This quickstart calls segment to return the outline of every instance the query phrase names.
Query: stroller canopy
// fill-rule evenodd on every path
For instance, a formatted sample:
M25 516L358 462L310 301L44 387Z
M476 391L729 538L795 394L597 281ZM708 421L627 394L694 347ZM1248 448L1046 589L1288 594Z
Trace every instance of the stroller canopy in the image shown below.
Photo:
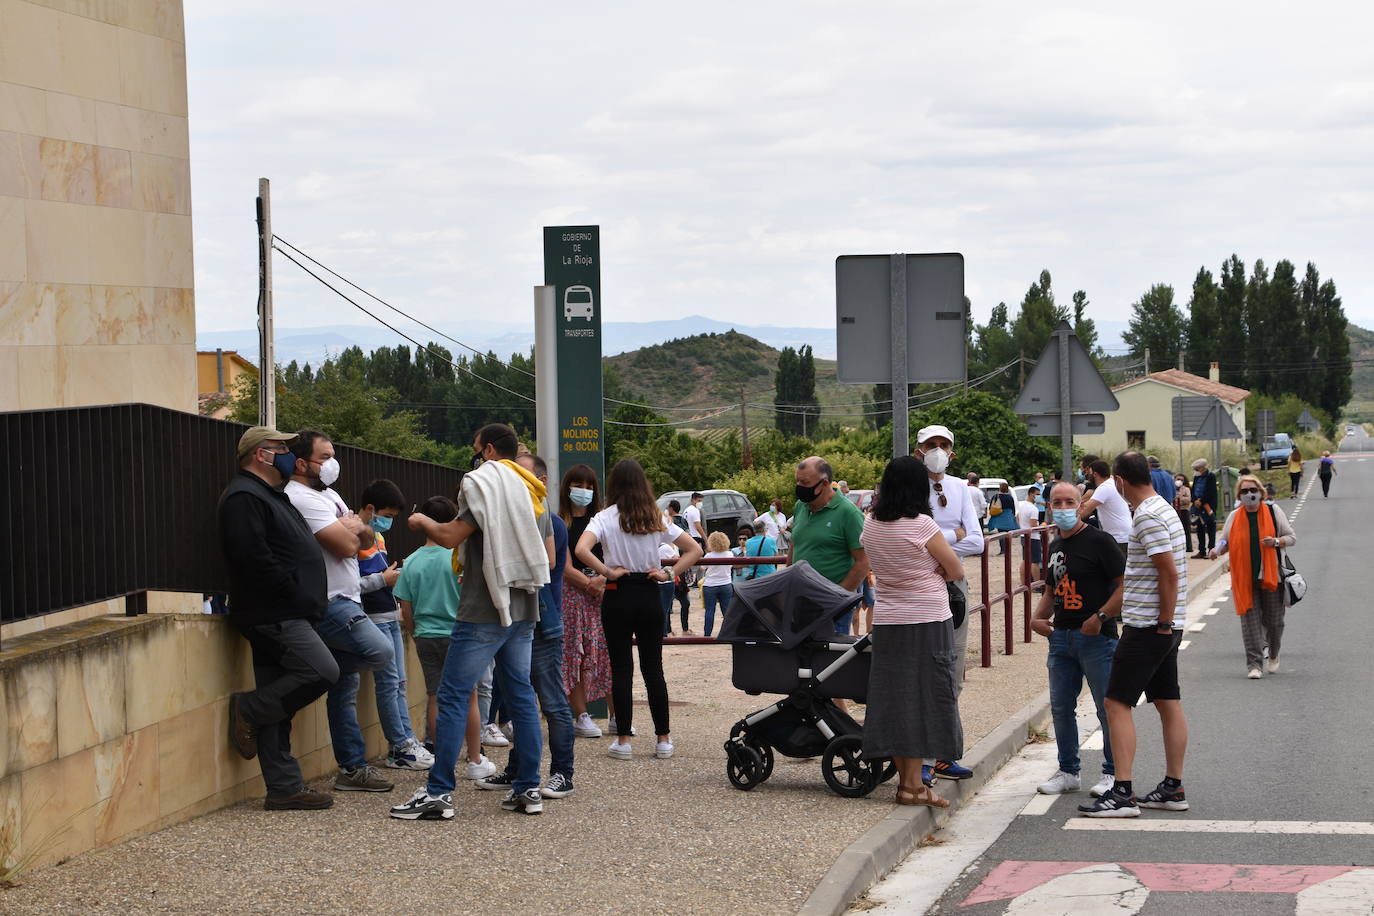
M717 640L729 643L771 643L789 651L811 638L826 638L834 634L833 622L859 603L860 595L847 591L820 575L807 561L801 561L768 576L736 583L733 598Z

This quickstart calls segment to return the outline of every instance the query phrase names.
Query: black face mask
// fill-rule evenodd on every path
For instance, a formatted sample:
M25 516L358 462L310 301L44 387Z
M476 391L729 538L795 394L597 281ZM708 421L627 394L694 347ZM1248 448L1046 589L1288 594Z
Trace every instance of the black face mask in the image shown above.
M818 498L818 494L816 492L816 488L819 484L809 486L805 486L798 484L795 489L795 493L798 500L808 505Z

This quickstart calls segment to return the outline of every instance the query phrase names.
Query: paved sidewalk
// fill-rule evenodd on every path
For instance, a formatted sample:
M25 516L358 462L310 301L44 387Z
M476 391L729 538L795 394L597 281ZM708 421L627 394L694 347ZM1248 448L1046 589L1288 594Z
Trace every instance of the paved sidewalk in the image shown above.
M421 911L466 912L504 908L526 913L565 913L591 909L611 913L748 911L764 914L795 913L845 848L892 811L895 788L890 782L865 799L842 799L825 788L818 762L779 758L771 780L750 793L739 792L726 781L722 743L735 720L772 700L747 696L732 688L727 646L678 646L666 651L677 755L668 761L651 758L652 737L636 739L637 758L625 763L605 756L608 739L579 739L575 796L546 803L544 815L534 818L501 811L498 793L458 786L456 819L445 823L393 821L386 808L406 798L424 776L395 770L398 786L391 794L337 793L335 808L322 812L264 812L259 801L246 803L24 876L20 887L0 892L0 912L219 912L276 909L317 913ZM977 667L978 628L974 618L962 711L969 748L1045 689L1044 642L1017 643L1012 658L997 654L990 670ZM641 734L648 731L647 707L636 705ZM1000 651L1000 624L995 616L994 649ZM699 606L694 608L694 629L700 632Z

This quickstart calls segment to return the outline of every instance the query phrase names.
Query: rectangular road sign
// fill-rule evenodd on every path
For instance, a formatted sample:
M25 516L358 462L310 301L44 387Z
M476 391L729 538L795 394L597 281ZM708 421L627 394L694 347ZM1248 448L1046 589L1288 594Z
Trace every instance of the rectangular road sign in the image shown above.
M1178 441L1209 441L1244 438L1220 400L1212 397L1193 396L1189 397L1175 397L1172 402L1173 422L1173 438Z
M544 227L545 285L555 287L555 345L557 352L557 409L558 441L537 443L545 453L556 452L560 469L584 462L604 481L604 423L601 372L587 370L602 363L602 307L600 281L599 225Z
M1061 433L1061 419L1059 414L1049 414L1047 415L1035 415L1024 417L1030 436L1060 437ZM1105 433L1105 415L1100 413L1071 414L1071 435L1096 435Z
M1255 413L1256 425L1256 441L1262 449L1263 444L1273 439L1275 432L1275 409L1257 409Z
M964 299L964 258L958 253L906 254L906 355L908 383L947 382L963 381L965 372L967 315ZM890 358L892 290L892 255L850 255L836 258L837 342L837 379L844 383L892 383Z

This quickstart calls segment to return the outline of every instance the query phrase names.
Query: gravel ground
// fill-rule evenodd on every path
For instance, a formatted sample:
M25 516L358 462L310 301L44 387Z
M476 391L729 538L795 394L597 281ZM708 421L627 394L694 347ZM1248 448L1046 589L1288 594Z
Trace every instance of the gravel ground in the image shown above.
M455 797L459 812L452 822L400 822L385 814L422 782L422 775L388 770L400 779L391 794L337 793L335 808L322 812L264 812L259 803L245 803L27 875L17 888L0 892L0 910L9 914L69 910L85 912L212 912L277 910L322 913L405 911L470 912L500 907L526 913L647 913L794 913L842 850L892 810L896 783L885 784L867 799L842 799L825 788L818 762L779 758L772 779L750 793L736 791L725 779L722 743L735 720L772 700L744 695L731 686L728 646L677 646L666 651L677 755L667 761L652 758L652 737L636 739L637 758L625 763L605 756L608 739L579 739L575 796L547 803L540 818L501 811L498 794L460 785ZM1045 689L1044 642L1017 643L1014 657L1001 656L1000 608L994 626L994 667L978 668L978 630L975 618L962 710L968 747ZM701 633L699 593L693 591L693 629ZM641 734L650 729L646 707L635 710Z

